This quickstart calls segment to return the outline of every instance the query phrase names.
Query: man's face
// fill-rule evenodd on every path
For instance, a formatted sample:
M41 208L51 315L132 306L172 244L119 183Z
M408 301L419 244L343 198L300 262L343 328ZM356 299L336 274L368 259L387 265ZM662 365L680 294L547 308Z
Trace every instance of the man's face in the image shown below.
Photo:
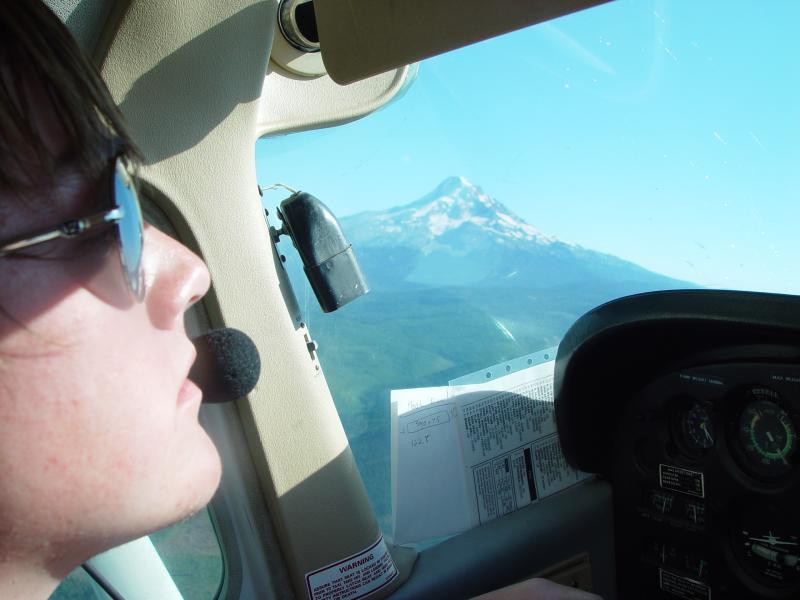
M0 258L0 474L0 553L47 551L54 570L63 557L67 568L99 551L179 520L206 505L218 485L221 460L197 418L201 394L186 378L195 352L184 331L183 313L209 289L209 273L201 260L180 244L151 227L145 227L143 264L147 291L143 303L135 303L123 277L116 243L106 238L58 242L36 251L45 255L36 259ZM68 164L60 180L25 199L0 190L0 241L20 236L96 211L99 199L110 192L106 181L91 180ZM65 145L54 125L46 123L48 144Z

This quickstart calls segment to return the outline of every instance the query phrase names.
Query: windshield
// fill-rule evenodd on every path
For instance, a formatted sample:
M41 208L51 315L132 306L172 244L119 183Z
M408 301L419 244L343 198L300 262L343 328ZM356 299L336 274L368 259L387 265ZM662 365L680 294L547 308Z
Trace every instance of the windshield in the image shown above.
M282 242L296 291L358 464L384 530L389 519L389 389L445 384L461 375L554 345L579 315L604 301L636 292L687 287L727 288L800 293L795 263L800 253L798 218L800 103L796 61L800 48L792 29L800 16L800 3L782 2L686 3L623 0L615 2L424 61L414 84L401 99L365 119L339 127L259 141L257 151L260 182L280 181L318 196L338 214L372 287L371 293L331 315L322 315L294 260L293 251ZM264 198L270 211L283 197L273 194Z

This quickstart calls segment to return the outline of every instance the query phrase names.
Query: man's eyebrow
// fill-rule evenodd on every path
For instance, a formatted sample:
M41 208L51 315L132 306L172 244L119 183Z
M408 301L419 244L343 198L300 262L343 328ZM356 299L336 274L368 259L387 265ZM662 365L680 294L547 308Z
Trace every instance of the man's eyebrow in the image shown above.
M53 156L56 171L66 168L70 168L78 166L80 163L80 154L73 144L69 144Z
M63 168L69 169L76 168L80 170L84 170L84 174L91 176L97 176L102 173L115 156L128 156L130 152L130 144L125 140L107 131L108 137L92 148L82 148L73 140L68 143L52 155L54 165L57 171ZM85 165L95 163L99 166L98 172L87 172Z
M54 155L55 178L59 179L79 176L95 180L100 178L107 174L109 169L113 167L115 157L127 155L127 147L125 143L116 139L109 139L105 148L100 151L95 151L99 161L86 161L86 152L81 150L73 143L69 144ZM90 169L85 165L90 162L96 162L95 168Z
M56 173L66 170L74 170L83 171L85 175L91 176L95 176L100 173L87 173L85 165L95 161L87 160L88 157L86 149L81 149L73 142L69 143L52 155L53 163ZM109 140L105 149L93 149L88 151L100 160L96 161L104 165L108 163L112 157L120 152L115 142ZM105 169L102 166L100 170Z
M81 218L87 215L110 207L112 202L109 169L114 168L110 161L95 173L87 173L80 163L79 159L73 155L57 165L49 187L53 204L63 203L74 206L75 214L68 218Z

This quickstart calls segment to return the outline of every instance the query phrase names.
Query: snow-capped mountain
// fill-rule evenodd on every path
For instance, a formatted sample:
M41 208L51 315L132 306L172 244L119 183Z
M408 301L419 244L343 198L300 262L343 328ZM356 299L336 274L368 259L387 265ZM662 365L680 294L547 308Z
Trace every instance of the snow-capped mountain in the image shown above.
M332 314L323 315L305 291L304 319L320 345L327 378L353 447L363 449L370 462L359 464L365 479L385 482L389 468L386 453L371 451L385 440L388 417L387 389L443 385L452 379L507 359L556 345L572 323L587 310L620 296L653 290L692 286L646 270L619 258L560 241L519 218L490 195L461 177L448 178L419 200L384 211L367 212L341 219L342 228L352 243L372 292ZM298 261L286 261L293 283L306 280ZM382 497L389 511L389 492Z
M458 285L509 285L538 288L594 282L634 284L646 289L681 287L685 284L646 270L630 262L559 240L540 231L516 215L501 203L463 177L449 177L417 201L383 211L365 212L342 219L342 225L370 279L381 285L396 285L403 282L439 286Z
M430 246L445 235L463 228L480 230L500 243L517 241L547 244L555 242L555 238L547 236L522 220L503 205L464 177L449 177L443 181L431 192L413 203L384 211L363 213L347 219L349 235L364 244L373 245L395 245L399 242L406 244L410 243L422 248Z

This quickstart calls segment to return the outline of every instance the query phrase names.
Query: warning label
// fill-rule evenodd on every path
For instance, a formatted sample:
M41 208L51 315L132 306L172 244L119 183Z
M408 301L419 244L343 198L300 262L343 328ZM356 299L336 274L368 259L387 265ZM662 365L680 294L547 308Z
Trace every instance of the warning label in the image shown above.
M663 464L659 464L659 473L660 485L662 488L680 492L703 498L705 497L704 482L704 478L703 473L690 470L675 466Z
M387 585L397 577L398 572L382 536L374 544L365 550L306 575L306 579L309 596L312 600L357 600Z
M711 591L709 586L701 582L669 572L663 569L659 569L660 588L666 592L684 600L711 600Z

